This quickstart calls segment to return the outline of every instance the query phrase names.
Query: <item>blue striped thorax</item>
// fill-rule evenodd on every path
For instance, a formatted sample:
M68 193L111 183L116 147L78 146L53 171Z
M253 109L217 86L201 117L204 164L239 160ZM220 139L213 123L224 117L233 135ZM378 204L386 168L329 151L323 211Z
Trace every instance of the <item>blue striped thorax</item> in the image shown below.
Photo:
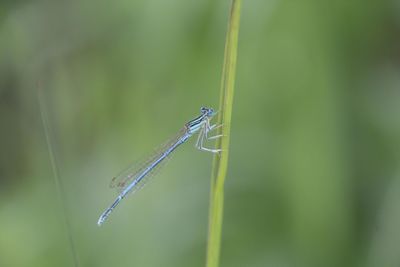
M199 130L202 126L202 125L210 120L216 113L214 110L215 109L203 107L199 110L201 111L201 115L192 120L185 124L186 128L187 126L187 131L189 134L193 134Z

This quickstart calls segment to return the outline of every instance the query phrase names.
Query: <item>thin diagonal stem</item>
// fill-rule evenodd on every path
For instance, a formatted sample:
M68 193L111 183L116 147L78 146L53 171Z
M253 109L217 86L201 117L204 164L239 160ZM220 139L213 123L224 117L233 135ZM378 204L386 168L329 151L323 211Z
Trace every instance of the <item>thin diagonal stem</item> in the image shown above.
M50 161L52 169L54 180L55 185L58 196L58 201L62 211L67 236L70 249L73 258L74 266L77 267L79 266L79 262L74 242L72 235L72 229L70 221L68 216L67 211L66 199L64 189L62 182L60 178L57 160L56 155L51 137L50 130L50 126L47 109L45 103L42 88L38 87L38 98L41 115L45 136L49 154Z

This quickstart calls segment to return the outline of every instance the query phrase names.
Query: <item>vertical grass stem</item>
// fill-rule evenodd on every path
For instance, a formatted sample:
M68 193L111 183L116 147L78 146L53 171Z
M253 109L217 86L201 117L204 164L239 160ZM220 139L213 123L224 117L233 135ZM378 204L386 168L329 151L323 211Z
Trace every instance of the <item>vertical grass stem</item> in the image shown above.
M240 14L241 4L241 0L232 0L230 13L228 23L228 28L226 38L223 67L220 92L220 111L217 122L223 124L222 130L223 138L217 141L216 147L222 149L221 154L214 157L211 179L209 218L208 242L207 246L206 267L218 267L221 243L224 196L224 184L227 171L228 163L231 117L232 113L234 89L237 54Z

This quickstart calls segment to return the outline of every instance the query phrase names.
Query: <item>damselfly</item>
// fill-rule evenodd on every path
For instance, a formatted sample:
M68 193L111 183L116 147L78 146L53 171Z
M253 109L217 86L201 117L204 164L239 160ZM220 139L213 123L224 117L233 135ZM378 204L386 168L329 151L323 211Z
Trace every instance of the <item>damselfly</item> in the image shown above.
M160 168L161 164L167 159L176 148L187 141L193 135L198 132L198 138L195 147L201 150L214 153L218 153L222 150L203 147L204 141L218 138L223 135L208 136L209 132L214 129L221 127L223 125L210 125L211 118L217 113L211 108L202 107L200 110L201 111L201 115L186 123L176 136L167 142L161 148L154 152L144 164L136 165L129 168L116 177L113 178L111 182L112 186L121 188L119 195L111 205L110 207L105 210L98 220L98 226L102 225L116 206L130 193L136 192L141 189L149 178L155 174L156 170Z

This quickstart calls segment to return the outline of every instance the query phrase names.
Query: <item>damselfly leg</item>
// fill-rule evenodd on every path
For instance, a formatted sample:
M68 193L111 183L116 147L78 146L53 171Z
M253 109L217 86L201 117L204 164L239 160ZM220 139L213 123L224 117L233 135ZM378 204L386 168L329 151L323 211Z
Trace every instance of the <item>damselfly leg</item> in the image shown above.
M202 128L199 133L199 135L195 146L200 150L201 150L213 153L219 153L223 150L219 149L215 149L204 147L204 141L207 140L213 140L224 136L222 134L209 137L208 134L211 130L214 130L219 128L222 127L222 124L218 125L215 124L210 126L209 122L207 122Z
M218 124L220 125L215 124L210 126L209 125L209 129L210 130L206 131L206 139L209 140L213 140L224 136L226 135L220 134L212 136L209 137L208 134L210 132L213 130L215 130L220 128L224 125L222 124Z

